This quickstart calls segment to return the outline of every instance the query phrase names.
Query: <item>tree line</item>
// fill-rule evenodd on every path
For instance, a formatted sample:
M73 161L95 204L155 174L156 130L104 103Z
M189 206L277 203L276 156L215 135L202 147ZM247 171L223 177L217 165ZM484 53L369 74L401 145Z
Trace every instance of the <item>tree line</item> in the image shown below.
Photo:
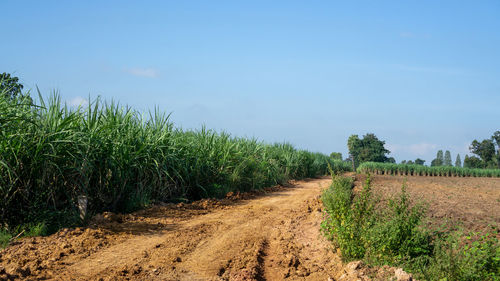
M430 166L433 167L441 166L490 169L500 168L500 131L496 131L490 138L480 141L474 139L469 147L470 152L474 155L465 155L464 161L458 153L453 164L451 152L447 149L443 154L443 150L439 150L436 155L436 158L431 161ZM343 160L352 163L356 168L362 163L368 162L389 163L396 163L394 158L387 155L391 152L385 146L385 141L378 139L376 135L372 133L368 133L361 138L356 134L349 137L347 143L349 153L349 157ZM400 164L408 164L425 165L425 160L418 158L414 160L403 160ZM342 154L337 152L331 152L330 157L335 159L342 160Z

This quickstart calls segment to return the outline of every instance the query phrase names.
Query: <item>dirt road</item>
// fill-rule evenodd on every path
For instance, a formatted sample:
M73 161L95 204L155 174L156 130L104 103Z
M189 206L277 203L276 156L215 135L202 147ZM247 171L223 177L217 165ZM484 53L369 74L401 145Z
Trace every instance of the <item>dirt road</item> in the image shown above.
M321 211L320 192L330 184L329 177L292 183L290 187L276 187L274 191L261 194L233 195L224 200L206 200L188 204L158 206L129 215L104 214L95 218L89 229L66 229L48 237L26 238L0 253L0 278L26 279L83 280L284 280L328 280L329 276L335 279L344 273L340 259L332 250L329 242L324 239L320 233Z

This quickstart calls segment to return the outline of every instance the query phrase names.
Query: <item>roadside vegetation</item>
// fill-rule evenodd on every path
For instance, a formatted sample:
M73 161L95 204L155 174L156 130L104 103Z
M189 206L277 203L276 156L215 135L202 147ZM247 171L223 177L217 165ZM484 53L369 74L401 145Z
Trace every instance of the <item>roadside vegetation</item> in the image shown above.
M352 189L354 185L352 178L333 174L333 183L322 195L322 199L326 212L325 219L322 224L322 229L325 234L341 252L342 257L345 261L364 260L367 264L379 266L387 264L393 266L402 267L420 280L500 280L500 245L498 239L498 233L465 233L458 231L447 232L437 229L429 229L423 225L426 219L424 203L413 202L406 191L406 187L403 183L401 192L385 203L380 200L372 193L369 174L361 191L355 194Z
M362 173L368 173L384 175L395 175L418 176L437 176L460 177L500 177L500 169L465 168L450 166L432 166L430 167L422 165L412 164L379 163L375 162L364 162L357 167L357 172Z
M220 197L231 191L247 191L284 183L288 180L327 175L327 162L338 171L350 170L350 165L325 155L297 149L286 143L267 144L257 140L230 136L226 133L203 128L199 130L184 130L174 127L168 115L156 110L145 116L132 108L96 99L84 107L70 108L55 93L46 102L40 94L35 104L28 93L21 93L19 89L6 86L0 94L0 189L0 240L5 241L20 233L35 234L51 233L61 227L82 224L78 215L77 198L83 195L88 198L87 217L101 211L130 212L159 201L186 201L209 197Z

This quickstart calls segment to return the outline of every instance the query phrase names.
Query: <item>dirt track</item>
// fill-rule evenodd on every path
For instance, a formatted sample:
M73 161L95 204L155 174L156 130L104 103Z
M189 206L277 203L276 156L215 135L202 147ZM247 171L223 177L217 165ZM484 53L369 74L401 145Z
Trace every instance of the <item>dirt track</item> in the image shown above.
M49 237L27 238L0 253L0 271L4 278L29 279L37 280L41 278L60 280L275 280L290 279L325 280L343 273L339 257L331 251L330 244L320 235L321 205L318 199L322 189L329 185L329 178L297 182L289 187L258 195L243 195L250 198L241 200L237 194L223 201L206 200L190 204L166 205L123 216L108 214L95 218L89 229L63 230Z
M157 206L128 215L119 215L107 213L94 217L88 228L64 229L48 237L23 238L0 252L0 280L303 280L373 280L388 280L397 270L386 266L378 269L366 267L358 261L345 265L319 231L323 214L319 198L322 190L330 184L330 178L294 182L286 187L274 187L261 192L228 195L224 200L203 200L187 204L168 204Z

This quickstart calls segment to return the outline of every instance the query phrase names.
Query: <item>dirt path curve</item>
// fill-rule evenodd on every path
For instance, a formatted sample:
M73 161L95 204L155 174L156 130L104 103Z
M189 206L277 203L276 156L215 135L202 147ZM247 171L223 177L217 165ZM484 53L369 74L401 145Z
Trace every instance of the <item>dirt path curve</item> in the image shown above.
M252 199L234 201L230 205L223 202L204 201L195 207L181 204L154 208L121 217L110 214L97 218L93 228L87 229L66 230L49 237L28 239L6 249L0 256L0 265L13 276L23 279L45 278L59 280L284 280L326 280L330 277L337 278L342 272L342 265L338 256L332 252L329 242L324 239L319 231L322 214L319 199L322 190L328 186L332 179L322 178L295 182L292 186L258 196Z

